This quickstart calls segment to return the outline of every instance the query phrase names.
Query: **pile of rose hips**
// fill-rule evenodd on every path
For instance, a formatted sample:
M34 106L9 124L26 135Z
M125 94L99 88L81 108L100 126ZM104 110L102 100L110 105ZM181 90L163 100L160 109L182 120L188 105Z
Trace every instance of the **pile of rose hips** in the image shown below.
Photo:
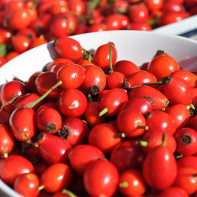
M196 75L190 71L182 70L177 62L173 57L161 50L157 51L150 61L143 64L139 67L130 60L117 60L117 53L116 46L110 42L99 46L94 52L85 50L78 41L68 37L63 37L54 41L54 48L60 56L45 66L43 70L32 74L26 82L17 79L7 82L1 86L0 97L1 102L0 119L0 178L17 192L24 196L32 197L41 196L51 196L56 197L71 196L177 196L186 197L192 195L197 196L197 117L196 113L197 99Z
M69 35L74 35L89 32L94 32L112 30L136 30L149 31L157 27L180 21L190 16L197 14L197 0L67 0L0 0L0 67L8 61L20 54L32 48L40 45L52 40Z

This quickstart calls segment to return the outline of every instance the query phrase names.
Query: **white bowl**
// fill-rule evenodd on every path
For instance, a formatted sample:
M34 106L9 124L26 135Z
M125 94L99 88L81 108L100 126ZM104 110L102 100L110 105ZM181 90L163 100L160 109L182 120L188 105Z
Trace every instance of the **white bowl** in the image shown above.
M140 66L141 64L150 60L159 48L168 53L172 56L179 62L181 66L185 67L189 70L193 71L197 71L197 41L185 38L179 36L165 35L158 33L138 31L122 30L118 31L108 31L96 33L88 33L80 35L72 36L81 43L82 47L88 50L91 49L95 49L102 44L109 42L114 42L118 52L118 60L129 60L135 63ZM33 72L39 71L48 63L58 56L57 55L53 48L53 42L51 42L27 51L10 61L0 68L0 84L2 84L13 79L13 77L17 77L22 80L27 80Z
M72 36L81 43L82 47L88 50L95 49L99 46L108 42L112 42L115 44L118 54L118 60L129 60L135 63L139 66L143 63L149 61L153 56L156 52L159 49L163 50L176 59L182 67L187 69L191 71L197 72L197 41L192 40L185 38L177 36L165 35L157 33L149 32L137 31L122 30L118 31L108 31L96 33L88 33L80 35ZM10 61L0 68L0 85L4 83L13 79L13 77L17 77L22 80L27 80L33 73L41 70L45 65L53 60L57 55L53 48L53 42L37 47L26 52L22 54ZM7 194L12 197L20 197L17 193L0 180L0 190L4 191Z

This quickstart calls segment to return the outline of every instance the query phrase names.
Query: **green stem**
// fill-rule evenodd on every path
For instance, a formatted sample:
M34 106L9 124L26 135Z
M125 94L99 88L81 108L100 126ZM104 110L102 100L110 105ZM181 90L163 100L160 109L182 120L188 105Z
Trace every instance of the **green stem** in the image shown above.
M19 96L20 95L13 95L11 99L7 102L2 104L0 110L0 111L4 109L4 107L8 105L13 103Z
M93 102L92 95L90 94L88 94L88 102Z
M43 190L45 187L44 185L40 185L37 189L39 191Z
M33 107L45 98L49 95L49 93L53 92L52 91L63 83L62 81L59 81L47 91L40 97L38 99L31 103L27 105L26 104L26 108L32 108Z
M143 147L147 147L148 146L148 142L146 141L141 140L136 142L138 143L138 144Z
M104 115L104 114L108 112L108 108L106 106L101 112L100 110L99 117Z
M125 182L119 183L119 187L123 188L127 188L128 186L128 182L124 181Z
M89 52L88 57L88 61L90 61L91 63L92 59L92 56Z
M195 106L192 104L190 104L185 107L189 110L190 109L196 110Z
M66 189L63 189L62 192L62 194L68 195L70 197L77 197L75 194L70 191Z
M3 155L3 158L8 158L8 154L6 150L4 150L2 151Z
M113 73L113 67L112 63L112 59L111 55L112 57L111 53L112 49L112 45L110 43L109 54L109 68L110 68L109 72L112 73Z
M148 83L140 84L132 87L129 89L133 89L140 86L153 85L160 85L164 82L160 81L157 81L159 82Z
M143 129L148 130L150 128L147 126L138 125L137 128L139 129Z
M115 136L115 138L125 138L126 136L126 134L124 133L116 133Z
M167 134L168 133L164 132L162 138L162 146L165 146L166 144L166 138Z

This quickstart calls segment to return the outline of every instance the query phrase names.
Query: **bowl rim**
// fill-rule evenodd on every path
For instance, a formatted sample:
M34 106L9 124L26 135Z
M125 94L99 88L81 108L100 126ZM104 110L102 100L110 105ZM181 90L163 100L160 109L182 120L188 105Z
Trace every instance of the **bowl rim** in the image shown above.
M162 37L175 39L177 40L181 40L193 44L197 45L197 40L195 40L188 38L176 35L163 34L159 32L144 31L132 30L113 30L109 31L95 32L90 32L82 34L74 35L68 37L74 38L87 37L88 35L92 35L93 36L99 34L102 36L106 35L117 34L134 34L138 34L140 38L140 35L146 35ZM34 51L37 51L42 49L43 48L48 48L53 46L54 40L47 43L37 47L30 49L27 51L19 55L8 62L2 67L1 66L0 71L5 69L3 68L7 66L8 66L18 59L20 59L24 57L28 53L34 53ZM8 196L10 195L12 197L21 197L21 195L16 192L9 186L0 179L0 185L1 191L8 195Z

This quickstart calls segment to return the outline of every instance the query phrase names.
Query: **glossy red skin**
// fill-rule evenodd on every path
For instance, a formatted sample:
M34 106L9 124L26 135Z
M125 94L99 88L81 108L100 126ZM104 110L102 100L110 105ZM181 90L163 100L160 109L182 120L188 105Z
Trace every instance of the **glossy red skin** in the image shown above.
M99 67L95 65L87 65L85 68L85 79L81 86L80 87L81 90L86 94L90 93L90 88L93 87L97 86L99 90L94 93L97 94L98 94L105 88L106 84L106 75L103 70Z
M19 8L23 8L25 4L24 3L23 1L19 0L15 1L9 1L5 4L4 9L6 10L10 10L8 11L14 10Z
M41 138L37 143L38 143L38 147L40 154L45 161L49 164L53 164L61 162L64 163L68 161L68 154L71 148L71 146L68 142L61 138L52 134L50 134L42 133L42 137Z
M78 174L83 175L85 170L89 163L100 158L104 158L104 153L98 148L92 145L86 144L80 144L72 148L68 155L69 161L71 166Z
M177 176L174 182L173 186L182 188L183 189L187 192L188 196L189 195L193 194L196 190L197 184L196 176L195 176L197 172L197 170L195 168L185 167L178 167Z
M69 30L68 31L69 35L75 34L74 33L77 27L77 17L75 17L72 13L66 12L64 12L63 15L68 18L68 26Z
M152 29L152 27L146 22L130 22L127 27L127 30L134 30L147 31L151 31Z
M69 35L69 29L68 22L68 18L61 15L55 15L55 16L51 22L50 26L49 27L49 31L51 36L57 38L59 38L64 37Z
M154 104L153 109L154 110L160 110L164 109L168 106L169 102L167 97L161 92L154 88L150 86L141 86L134 88L129 94L129 98L131 99L137 97L144 97L146 96L151 98Z
M65 63L60 63L56 64L52 67L50 71L56 73L57 75L57 73L61 68L65 66Z
M149 63L148 68L148 72L150 72L157 77L158 80L162 79L167 76L168 76L173 72L179 70L179 65L176 60L172 57L164 54L165 55L160 55L152 59ZM161 69L162 66L162 71Z
M37 76L43 72L41 71L37 72L36 72L31 75L27 80L27 81L24 82L30 92L34 93L38 93L37 92L35 85L35 81Z
M187 125L190 118L190 112L186 107L186 105L180 104L173 104L175 105L168 106L165 111L166 112L172 117L176 125L177 129L179 129L186 126Z
M121 15L119 14L114 13L114 14L109 15L105 18L105 22L107 26L107 30L120 30L122 26L121 21Z
M181 12L185 11L185 9L183 5L184 4L181 4L177 2L169 1L168 1L164 2L164 3L161 10L162 10L163 13L170 12Z
M82 17L78 16L80 17L77 17L77 24L76 28L74 32L74 34L78 34L87 33L88 31L89 26L87 24L86 20Z
M174 77L175 77L185 80L191 87L195 87L196 82L196 78L197 79L195 74L189 71L185 70L176 70L178 71L174 71L171 75Z
M101 27L103 23L104 25L105 17L99 13L98 15L90 17L90 19L88 19L88 23L91 25L89 26L91 30L91 26L95 26L94 25L98 27L97 25L101 24ZM107 25L105 24L106 29L107 29Z
M77 64L68 64L60 68L60 69L57 74L57 81L62 81L61 89L70 89L79 88L84 81L85 77L85 69L81 66Z
M185 190L180 187L179 187L172 186L160 192L158 196L161 197L167 197L165 196L172 197L176 196L185 197L189 197L189 196L186 192Z
M36 111L36 115L37 115L43 110L47 108L54 108L55 110L59 110L57 103L53 102L46 102L42 104Z
M195 87L193 88L192 88L191 92L192 90L192 94L193 100L192 98L192 103L196 108L197 104L197 88Z
M33 30L29 28L24 28L26 29L22 29L17 32L16 35L21 35L25 36L31 41L35 39L36 38L36 34L34 30L33 32Z
M63 163L57 163L49 166L42 174L40 180L40 184L44 186L44 190L48 192L53 193L61 190L68 187L70 184L72 180L73 174L72 169L67 165Z
M42 20L38 17L39 18L37 18L30 23L29 28L30 28L34 31L35 31L37 35L40 35L44 33L45 29L45 25Z
M58 2L54 2L52 6L50 7L49 12L54 15L56 15L66 11L68 11L68 6L66 1L58 1L60 2L56 1Z
M125 80L125 75L123 73L119 72L113 72L107 76L107 87L111 89L114 88L122 88L123 86L123 84Z
M132 5L130 6L128 11L129 17L132 22L145 22L148 18L149 11L148 10L147 6L144 4L135 4L137 5Z
M189 126L187 127L193 128L191 129L197 130L197 116L193 116L195 117L192 117L189 121L187 125Z
M161 24L162 26L177 22L181 21L185 18L183 14L180 12L168 12L162 16L161 20Z
M60 95L58 104L59 106L59 108L62 114L65 115L73 117L78 117L82 115L85 112L87 104L87 99L84 93L81 91L77 89L67 89L69 90L64 90Z
M162 143L164 132L159 130L152 130L152 131L145 133L145 134L142 139L142 141L144 141L148 143L147 147L142 145L143 149L143 151L147 154L152 151L155 147L161 145ZM172 154L176 151L177 144L176 146L176 141L173 135L171 135L168 133L167 132L165 139L165 143L166 149L167 147Z
M62 119L61 115L56 109L48 107L49 108L44 109L41 111L36 116L36 123L37 127L41 133L42 132L53 134L57 132L58 132L62 125Z
M40 74L36 77L35 84L37 90L40 95L42 95L51 88L51 87L57 83L57 81L56 74L52 72L48 71L46 72L44 72ZM58 87L56 88L50 93L49 93L47 97L50 98L55 99L59 98L60 93L62 88Z
M70 64L74 63L72 60L64 58L58 58L48 64L47 65L46 69L49 71L51 71L52 67L55 65L60 64L58 63Z
M87 167L84 173L83 179L84 185L89 195L94 196L112 196L115 192L118 184L119 176L118 172L115 166L109 161L105 159L97 159L99 160L92 161ZM110 181L105 181L106 179ZM95 178L96 176L96 180Z
M93 57L93 60L92 60L94 64L98 66L102 69L105 70L109 69L109 59L110 45L111 47L111 58L112 64L113 66L116 62L117 58L117 52L116 48L114 44L109 42L109 43L104 44L100 46L97 48Z
M93 126L94 126L100 123L104 123L106 119L106 116L99 116L100 110L100 106L99 102L94 101L96 102L91 102L87 103L86 111L84 113L85 120L87 121L88 125Z
M19 96L24 95L27 91L26 86L21 82L17 80L13 80L13 81L8 82L3 85L1 89L1 100L2 104L6 103L12 99L14 95L15 96ZM9 104L4 107L5 110L9 112L12 112L13 109L12 104Z
M21 106L13 111L11 114L9 121L10 128L13 135L17 140L22 142L25 141L26 141L31 138L36 134L36 116L34 110L31 108L26 108L26 106Z
M47 72L43 72L38 75L35 80L35 83L36 89L40 95L42 95L47 91L54 85L58 82L57 81L56 74L52 72L48 71ZM55 99L59 98L60 92L61 92L61 88L60 87L56 87L54 90L47 95L47 98Z
M147 132L153 131L154 130L158 130L169 133L171 135L173 135L176 131L176 125L172 117L169 115L164 111L152 111L146 118L146 124L148 127Z
M108 12L107 14L109 15L113 13L125 14L127 12L128 6L129 5L127 1L122 0L118 0L113 3L115 4L113 4L109 7Z
M154 0L145 0L145 3L149 11L152 11L161 9L163 6L163 0L156 1Z
M44 161L42 160L40 161L35 164L34 163L35 172L40 178L41 176L41 175L47 168L49 165Z
M134 63L128 60L120 60L116 62L114 66L113 64L113 68L114 72L120 72L124 74L126 76L130 75L135 72L138 71L140 71L139 67Z
M22 53L28 50L30 45L30 41L26 36L20 35L16 35L12 37L11 42L12 45L15 51L19 53Z
M90 26L86 27L84 27L84 31L85 32L80 32L78 34L82 33L93 32L97 32L106 31L107 29L107 27L105 23L101 23L97 24L94 24ZM83 29L81 30L82 31Z
M120 18L121 22L121 29L126 29L129 23L129 17L126 15L121 15L121 20Z
M161 145L156 147L146 156L146 157L142 167L142 172L145 179L145 180L150 187L157 190L162 190L167 188L171 186L174 182L176 178L177 174L177 166L176 161L174 156L169 150L167 147Z
M111 152L117 144L118 144L122 141L121 137L116 137L116 134L119 132L115 126L116 125L114 125L110 123L100 123L102 124L98 124L91 129L88 138L88 143L97 147L105 153L107 154L111 153Z
M0 124L0 156L1 158L4 154L3 153L5 150L7 154L8 152L8 154L13 150L15 143L14 137L13 137L9 128L7 125Z
M115 117L118 113L120 108L121 108L122 104L128 101L128 97L127 93L124 89L120 88L115 88L111 89L101 97L100 102L100 108L101 112L104 108L107 108L108 111L104 114L107 116L111 117Z
M0 172L0 176L2 180L2 181L11 186L13 185L16 178L20 175L25 173L34 172L34 167L32 163L24 157L19 155L11 155L7 158L1 159L0 162L0 166L1 170ZM16 165L13 165L14 164Z
M78 14L84 14L85 10L85 3L81 0L71 0L68 2L68 6L69 10L70 10Z
M82 120L78 118L72 117L65 117L63 120L61 129L60 130L58 133L59 133L59 135L63 134L63 138L72 146L77 146L75 145L86 143L88 138L89 130L89 129L86 123Z
M36 93L29 93L25 94L17 98L13 105L13 109L15 109L23 105L27 105L33 102L39 98L40 96ZM33 107L32 108L32 109L37 110L38 107L42 105L40 104L43 104L43 102L40 102Z
M178 168L193 168L197 170L197 157L195 155L191 156L186 156L188 155L182 157L177 160L177 164Z
M48 41L43 37L39 37L35 38L35 39L31 41L29 48L32 49L30 48L35 48L36 47L47 43Z
M197 151L197 135L196 130L189 128L182 128L178 130L177 130L175 134L175 138L177 143L177 151L179 154L186 155L192 155L196 153Z
M127 110L134 110L141 113L141 114L145 114L152 111L153 109L154 104L153 104L151 100L148 100L151 98L146 97L142 98L144 97L136 97L138 98L133 98L129 100L122 105L120 109L120 111Z
M184 80L174 77L173 76L171 80L168 84L164 85L163 84L162 90L163 92L166 96L170 102L170 104L181 104L188 105L192 103L192 101L193 97L191 88Z
M0 39L2 43L9 43L11 36L12 38L13 32L12 31L6 28L0 27Z
M119 180L119 184L118 189L122 195L123 194L125 196L140 196L144 194L146 190L147 185L144 179L141 171L137 169L131 168L129 169L124 171L120 173ZM127 186L125 187L121 185L123 185L125 184L125 182Z
M17 31L25 28L29 26L31 22L31 18L29 12L30 11L26 8L20 8L16 9L11 12L10 13L8 17L8 27L12 30L17 30Z
M9 126L9 123L10 113L6 112L8 111L0 110L0 124L3 124Z
M83 51L82 47L78 41L71 38L66 37L62 37L62 38L57 39L54 44L54 48L59 55L64 58L74 60L78 59L82 55L82 51Z
M37 197L39 195L40 191L41 190L37 190L37 189L40 185L39 177L34 173L26 173L17 177L14 183L14 190L20 194L20 195L32 197Z
M110 156L110 161L115 165L119 172L121 172L127 169L132 168L136 168L141 166L144 159L145 155L140 145L136 143L137 141L132 139L131 140L127 140L119 143L113 150Z
M52 197L68 197L69 195L69 194L65 192L65 193L61 191L53 193Z
M122 110L124 111L120 111L117 116L116 123L117 127L120 132L125 134L127 138L128 137L135 137L139 136L144 133L146 124L146 120L143 115L139 112L132 110Z
M133 87L134 86L147 83L153 83L157 82L157 78L151 73L146 71L138 71L126 77L126 79L124 83L125 87L125 88L129 89Z

